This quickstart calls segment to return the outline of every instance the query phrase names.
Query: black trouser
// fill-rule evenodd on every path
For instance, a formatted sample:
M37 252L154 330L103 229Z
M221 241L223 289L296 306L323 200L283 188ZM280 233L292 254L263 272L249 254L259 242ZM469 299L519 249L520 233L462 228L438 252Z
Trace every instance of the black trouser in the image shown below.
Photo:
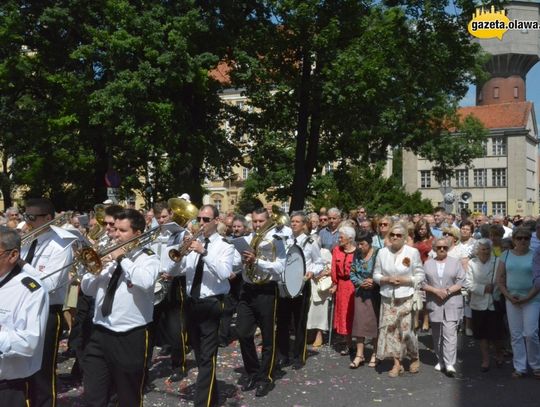
M226 344L230 343L232 339L231 330L231 326L232 318L236 310L237 305L239 301L241 288L242 286L243 280L241 275L240 275L229 281L230 285L230 292L225 295L224 302L224 311L222 315L219 331L219 337L220 343Z
M276 316L277 286L275 282L271 282L263 285L256 285L244 283L242 289L239 303L237 307L237 328L242 356L245 369L248 375L254 377L257 382L264 382L273 381L273 376L275 361L275 336L274 327ZM254 339L254 334L257 326L260 326L262 337L262 353L260 363L257 354Z
M146 326L139 327L126 332L115 332L94 324L89 343L86 347L84 361L85 374L83 380L85 395L88 406L102 407L106 406L113 391L118 395L118 407L133 407L142 405L144 377L149 347L149 332Z
M180 277L175 277L170 281L167 295L163 301L155 307L154 320L156 323L155 331L156 339L155 344L159 346L167 345L171 347L171 362L173 369L179 368L184 373L186 373L186 345L185 312L185 292Z
M69 338L69 348L75 351L76 359L71 372L75 377L81 377L85 367L82 364L84 354L84 350L90 338L92 327L92 321L94 314L94 297L84 295L80 289L79 291L77 305L77 309L73 324Z
M57 357L60 334L62 323L62 305L50 305L45 333L43 353L41 369L30 377L30 395L32 407L36 406L41 407L56 406L57 397L56 378L56 373Z
M29 379L16 379L14 380L0 380L0 407L26 407L30 405L29 394Z
M294 331L295 339L293 347L293 358L305 364L307 356L307 336L306 332L307 322L311 293L311 282L307 281L302 290L302 294L294 298L284 297L278 297L277 326L277 344L280 357L288 360L289 354L289 330L292 318L294 321Z
M190 342L195 354L198 370L195 395L194 406L199 407L215 406L218 402L218 397L216 376L216 372L218 341L218 335L220 320L223 309L223 295L199 299L187 298L186 310L187 324L189 334Z

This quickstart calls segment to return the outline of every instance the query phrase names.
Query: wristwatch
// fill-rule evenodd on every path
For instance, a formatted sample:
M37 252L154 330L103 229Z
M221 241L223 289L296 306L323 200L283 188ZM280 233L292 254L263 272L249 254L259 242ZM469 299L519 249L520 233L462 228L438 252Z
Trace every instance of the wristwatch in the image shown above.
M449 289L446 289L446 292L448 296L451 296L451 293Z

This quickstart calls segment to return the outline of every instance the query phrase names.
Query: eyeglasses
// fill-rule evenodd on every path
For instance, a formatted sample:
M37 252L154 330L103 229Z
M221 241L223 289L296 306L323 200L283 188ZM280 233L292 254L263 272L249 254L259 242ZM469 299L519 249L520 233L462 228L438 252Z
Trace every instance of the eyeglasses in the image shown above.
M518 236L514 237L515 240L520 241L527 241L531 239L530 237L526 236Z
M397 233L391 233L389 234L390 238L402 238L403 236L403 234Z
M444 251L448 250L448 246L436 246L436 249L439 250L446 250Z
M49 215L47 214L31 214L25 213L23 216L24 220L27 221L36 221L38 217L41 217Z
M197 217L197 222L201 222L208 223L213 220L212 218L208 217Z
M114 226L115 224L115 222L106 222L105 221L106 225L110 226Z
M8 253L14 250L17 250L15 249L8 249L0 252L0 256L2 256L6 253Z
M385 227L390 225L388 224L390 223L379 223L379 226L385 226Z

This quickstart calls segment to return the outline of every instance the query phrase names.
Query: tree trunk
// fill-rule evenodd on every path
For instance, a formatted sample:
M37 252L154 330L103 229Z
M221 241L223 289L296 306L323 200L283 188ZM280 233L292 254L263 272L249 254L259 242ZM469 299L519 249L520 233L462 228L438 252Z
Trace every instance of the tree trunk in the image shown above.
M309 50L304 51L302 66L302 74L299 95L299 106L295 155L294 172L290 207L290 211L300 210L304 207L308 183L306 171L306 157L308 134L308 128L310 112L310 98L311 58L309 54Z
M12 199L11 194L12 184L10 178L9 179L8 160L7 156L4 151L2 155L2 177L1 190L3 198L4 204L4 210L12 206Z

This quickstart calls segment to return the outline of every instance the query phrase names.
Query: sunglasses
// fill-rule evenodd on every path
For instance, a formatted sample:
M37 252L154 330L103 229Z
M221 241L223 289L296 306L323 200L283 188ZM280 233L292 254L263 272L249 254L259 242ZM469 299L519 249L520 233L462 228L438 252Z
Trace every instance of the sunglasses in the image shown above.
M520 241L527 241L531 239L530 237L526 236L518 236L514 237L515 240Z
M115 222L106 222L105 221L106 225L110 226L114 226L115 224Z
M208 223L213 220L212 218L208 217L199 217L199 216L196 218L199 223L201 222Z
M38 217L41 217L49 215L47 214L29 214L25 213L23 216L24 220L27 221L36 221Z
M379 223L379 226L389 226L389 223Z
M436 246L436 249L439 250L448 250L448 246Z
M451 233L445 232L441 235L446 236L453 236Z
M389 234L390 238L402 238L403 236L403 234L397 233L391 233Z

